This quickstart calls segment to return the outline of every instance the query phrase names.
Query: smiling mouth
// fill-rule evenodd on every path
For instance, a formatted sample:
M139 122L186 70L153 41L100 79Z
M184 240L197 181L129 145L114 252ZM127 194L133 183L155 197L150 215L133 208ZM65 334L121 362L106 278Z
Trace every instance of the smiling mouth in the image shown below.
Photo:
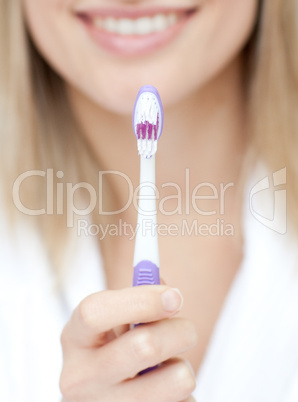
M190 16L196 9L189 9L191 10L181 11L161 12L150 15L149 14L139 17L132 18L124 17L117 16L109 15L107 11L105 12L84 13L83 12L77 13L79 17L90 24L96 29L121 35L146 35L163 31L176 24L180 21Z
M107 50L121 54L143 54L149 51L157 48L167 43L178 34L192 16L197 10L197 8L185 9L160 9L151 10L125 10L108 9L85 11L80 11L75 14L84 24L91 36L99 45Z

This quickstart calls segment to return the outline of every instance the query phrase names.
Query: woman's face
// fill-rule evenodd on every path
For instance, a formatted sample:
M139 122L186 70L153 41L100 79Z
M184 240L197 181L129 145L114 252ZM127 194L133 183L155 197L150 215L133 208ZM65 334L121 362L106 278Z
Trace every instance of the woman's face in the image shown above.
M115 113L126 114L130 113L137 91L142 85L149 84L156 86L161 94L165 107L178 102L188 95L198 90L215 77L235 59L247 40L254 26L259 0L66 0L22 0L29 29L36 45L46 60L65 80L70 86L74 87L103 108Z

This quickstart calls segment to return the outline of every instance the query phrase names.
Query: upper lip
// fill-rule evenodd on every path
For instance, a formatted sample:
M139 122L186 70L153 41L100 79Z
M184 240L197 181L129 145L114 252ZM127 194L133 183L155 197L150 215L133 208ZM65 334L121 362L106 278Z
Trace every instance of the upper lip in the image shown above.
M132 7L125 7L101 8L79 9L74 11L78 15L83 15L90 18L108 17L123 18L138 18L146 16L152 16L160 13L165 14L175 13L180 14L190 13L196 10L196 7L187 7L189 8L181 7L165 7L137 8L136 6Z

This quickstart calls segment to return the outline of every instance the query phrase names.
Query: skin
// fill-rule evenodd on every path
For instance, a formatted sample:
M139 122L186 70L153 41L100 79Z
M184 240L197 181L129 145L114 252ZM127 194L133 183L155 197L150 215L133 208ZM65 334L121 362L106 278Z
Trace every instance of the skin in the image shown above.
M169 284L180 289L184 295L183 309L165 313L161 303L161 294L171 287L166 285L131 288L131 260L135 243L126 237L107 236L100 245L109 290L89 296L75 310L61 337L64 357L64 364L61 379L61 389L66 401L137 401L141 394L143 400L176 401L187 400L195 386L194 375L184 359L189 360L195 372L199 369L215 323L220 313L222 305L242 260L241 199L236 195L240 188L239 177L245 145L245 112L243 95L242 50L254 27L258 2L254 0L242 2L235 0L192 0L137 1L133 3L118 0L113 2L113 6L141 7L168 6L200 6L200 11L183 32L171 43L162 49L141 57L120 57L110 54L96 45L89 37L74 15L74 10L88 5L103 7L112 4L106 0L91 1L77 0L23 0L26 20L35 44L48 62L65 80L71 103L81 127L97 158L102 170L117 170L127 175L137 188L139 177L136 145L131 126L131 114L137 91L145 83L150 83L158 88L162 99L166 117L163 135L158 145L157 170L157 184L162 198L171 195L171 189L161 187L164 182L175 182L180 188L185 199L185 168L190 170L190 187L194 188L198 183L235 183L226 193L224 220L234 226L234 236L160 236L159 240L162 274ZM127 197L127 184L110 177L105 202L117 209L125 204ZM167 224L174 223L181 229L184 218L191 222L199 217L192 207L188 214L183 203L182 213L169 216L159 214L158 221ZM216 210L215 215L201 217L201 222L208 224L223 218L213 200L206 200L199 206L206 211ZM102 217L103 224L111 223L120 218L135 226L137 213L132 206L116 217ZM135 376L141 369L163 362L158 369L140 376ZM130 332L128 324L133 322L149 323ZM166 207L172 211L177 205L170 201Z

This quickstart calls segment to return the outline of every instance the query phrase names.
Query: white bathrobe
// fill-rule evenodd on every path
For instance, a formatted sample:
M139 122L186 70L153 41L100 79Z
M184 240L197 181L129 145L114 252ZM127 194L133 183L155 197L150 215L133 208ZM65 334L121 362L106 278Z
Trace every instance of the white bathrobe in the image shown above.
M197 377L197 386L193 394L197 401L209 402L298 402L298 251L297 242L288 227L286 234L277 233L258 221L249 208L249 194L254 184L264 177L264 172L259 170L248 182L243 207L244 258L223 306ZM19 224L16 238L9 231L3 210L0 222L0 402L59 402L61 398L58 385L62 364L62 356L60 344L60 334L71 312L84 297L91 293L106 289L105 276L95 238L81 237L80 247L75 253L62 296L57 295L53 288L53 277L43 245L36 232L23 224ZM273 202L272 196L267 196L266 200L253 207L263 214Z

